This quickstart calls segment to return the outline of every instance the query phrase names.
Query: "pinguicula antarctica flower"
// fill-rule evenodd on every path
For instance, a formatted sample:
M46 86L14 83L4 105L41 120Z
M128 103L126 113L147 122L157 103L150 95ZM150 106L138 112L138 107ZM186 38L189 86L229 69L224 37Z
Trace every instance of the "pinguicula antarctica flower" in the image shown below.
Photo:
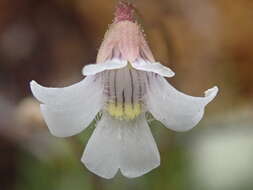
M194 127L203 117L205 106L214 99L218 91L217 87L207 90L204 97L195 97L189 96L178 91L168 83L164 77L173 77L174 74L172 70L155 61L140 27L134 19L134 10L130 4L120 2L117 7L114 21L106 33L103 41L98 53L96 64L88 65L84 67L82 72L87 78L71 86L63 88L48 88L41 86L34 81L31 82L31 89L34 95L41 103L41 111L51 133L58 137L68 137L79 133L85 129L94 119L99 112L102 116L97 123L94 131L87 144L81 160L90 171L104 178L113 178L119 169L124 176L131 178L140 176L159 166L160 162L160 155L145 116L147 112L151 113L155 119L159 120L168 128L177 131L186 131Z

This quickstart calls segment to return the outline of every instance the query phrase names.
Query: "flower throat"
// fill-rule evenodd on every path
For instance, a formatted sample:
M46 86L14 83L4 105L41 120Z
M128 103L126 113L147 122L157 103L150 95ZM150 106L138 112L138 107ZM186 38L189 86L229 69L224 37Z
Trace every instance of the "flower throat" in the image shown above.
M104 73L105 89L104 93L106 94L107 98L106 107L106 111L112 116L117 119L122 120L132 120L141 114L143 110L143 97L146 92L145 78L146 74L144 72L133 69L130 65L126 67L121 69L105 71Z

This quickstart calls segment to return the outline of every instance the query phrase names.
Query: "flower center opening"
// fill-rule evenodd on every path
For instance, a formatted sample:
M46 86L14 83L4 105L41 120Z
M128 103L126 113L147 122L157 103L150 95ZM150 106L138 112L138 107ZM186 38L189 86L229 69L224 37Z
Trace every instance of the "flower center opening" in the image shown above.
M105 109L111 116L117 119L122 120L133 120L143 112L143 98L146 91L145 78L146 74L145 72L136 70L129 65L121 69L111 70L104 72L105 90L104 92L107 98Z

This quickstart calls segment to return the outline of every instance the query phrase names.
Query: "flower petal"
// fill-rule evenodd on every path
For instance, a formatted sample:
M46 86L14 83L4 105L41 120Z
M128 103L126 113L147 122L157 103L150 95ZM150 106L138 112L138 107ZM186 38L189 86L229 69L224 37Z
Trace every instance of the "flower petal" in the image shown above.
M107 178L113 178L117 172L119 168L120 168L123 175L130 178L140 176L159 166L160 162L160 158L158 150L156 144L150 131L149 127L146 122L144 115L133 121L117 120L108 115L104 114L101 120L98 124L89 141L83 154L82 161L90 171L102 177Z
M150 61L151 62L155 62L154 56L153 55L144 36L141 32L140 39L141 45L140 49L140 53L142 57Z
M135 69L144 71L156 73L162 76L167 77L172 77L176 74L169 68L164 66L158 62L151 63L147 61L141 60L137 60L139 61L134 62L131 64L134 69L135 67Z
M100 80L93 77L87 78L78 83L68 87L62 88L48 88L40 86L36 82L32 81L31 84L31 88L34 95L38 100L42 102L41 108L42 114L48 126L51 133L56 136L61 137L65 137L74 135L80 132L87 127L101 109L103 105L103 91L100 84Z
M73 101L82 101L83 97L82 96L78 96L78 97L75 95L80 95L87 92L86 91L87 89L94 79L95 78L90 77L86 77L85 79L79 82L67 87L59 88L50 88L44 87L40 85L36 82L31 80L30 84L31 90L34 96L35 97L41 102L45 104L52 105L58 105L73 104Z
M165 126L173 130L178 131L185 131L189 130L195 126L202 118L204 113L204 109L207 104L214 99L218 92L218 88L214 87L210 89L205 92L205 97L195 97L184 94L178 91L167 82L164 78L160 77L154 77L150 79L150 84L148 92L147 101L146 99L147 108L153 115L156 119L161 121Z
M143 175L147 173L160 165L160 155L153 137L144 115L142 115L134 121L126 123L121 126L121 138L122 138L121 142L120 165L120 169L123 175L130 178L138 177Z
M133 62L137 58L139 54L140 40L140 29L138 24L133 22L127 21L121 21L116 24L117 26L117 33L119 36L119 49L122 55L123 59Z
M107 70L119 69L125 67L127 65L127 61L122 61L118 59L112 59L114 60L107 61L103 63L93 64L87 65L83 68L82 73L84 75L93 75L100 72Z
M109 116L103 115L87 144L81 160L89 170L97 175L108 179L113 178L116 174L119 168L119 157L120 141L119 136L120 132L120 128L116 122Z

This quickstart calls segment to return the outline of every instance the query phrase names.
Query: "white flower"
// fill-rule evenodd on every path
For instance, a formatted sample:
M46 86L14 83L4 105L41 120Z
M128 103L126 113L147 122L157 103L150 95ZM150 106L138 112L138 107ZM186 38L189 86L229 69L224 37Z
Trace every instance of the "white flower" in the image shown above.
M160 162L159 152L156 145L145 117L145 112L150 112L156 119L161 121L166 127L178 131L185 131L194 127L201 119L203 115L205 106L215 97L218 91L217 86L205 92L205 97L194 97L186 95L178 91L169 84L163 77L171 77L175 74L168 68L155 61L151 52L146 42L138 24L133 20L133 10L129 4L119 3L116 12L115 20L106 34L97 56L97 64L88 65L83 68L83 74L87 76L84 80L69 87L61 88L45 88L33 81L31 83L31 88L35 97L41 102L41 111L48 126L51 133L56 136L61 137L71 136L79 133L87 127L99 112L102 113L102 119L98 123L87 145L81 160L89 170L102 177L107 178L113 178L119 169L123 175L130 178L140 176L159 166Z

